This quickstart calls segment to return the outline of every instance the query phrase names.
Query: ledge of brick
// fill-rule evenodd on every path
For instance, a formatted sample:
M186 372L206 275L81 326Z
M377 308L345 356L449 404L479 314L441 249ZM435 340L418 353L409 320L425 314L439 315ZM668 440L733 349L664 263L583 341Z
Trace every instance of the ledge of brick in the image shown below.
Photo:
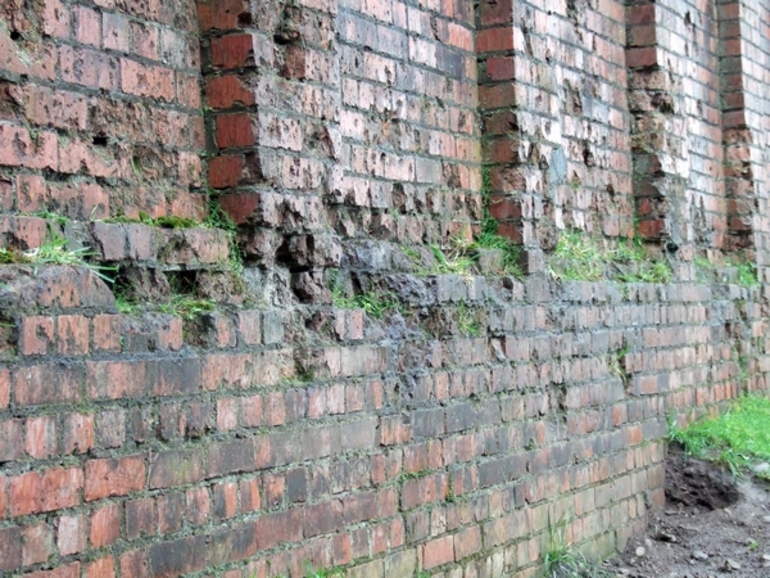
M189 268L209 265L226 262L229 255L228 237L224 231L206 228L196 228L176 230L159 228L139 223L116 223L94 222L91 229L95 250L98 251L103 261L114 262L130 261L136 263L164 266L183 265Z

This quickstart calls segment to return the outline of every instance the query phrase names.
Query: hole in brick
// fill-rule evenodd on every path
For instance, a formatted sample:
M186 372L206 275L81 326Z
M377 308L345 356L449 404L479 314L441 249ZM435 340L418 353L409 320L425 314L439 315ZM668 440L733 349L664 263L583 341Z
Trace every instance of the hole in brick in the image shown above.
M199 286L198 271L171 271L166 273L170 288L173 293L181 295L194 295L198 293Z
M253 21L251 13L244 12L238 15L237 22L239 26L244 27L252 25Z
M16 41L22 40L22 36L20 32L16 30L15 30L11 32L10 36L11 40Z
M92 142L94 146L99 146L103 147L108 145L108 140L106 136L94 136Z

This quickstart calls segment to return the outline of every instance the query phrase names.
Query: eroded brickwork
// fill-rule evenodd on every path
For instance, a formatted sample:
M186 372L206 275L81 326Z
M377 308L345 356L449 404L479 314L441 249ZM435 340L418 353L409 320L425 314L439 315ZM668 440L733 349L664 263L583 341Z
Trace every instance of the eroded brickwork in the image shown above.
M218 576L229 578L301 577L307 568L341 567L350 578L410 578L420 571L445 578L536 576L549 543L548 525L563 522L568 541L591 554L607 555L645 525L648 510L662 506L667 418L698 415L745 391L766 390L770 365L766 289L729 284L734 270L698 271L696 257L754 262L766 278L769 12L748 2L571 0L563 2L500 0L300 0L161 2L154 0L3 0L0 10L0 253L9 262L61 235L71 249L90 246L89 266L14 262L0 265L0 573L40 578ZM671 284L556 282L547 272L549 255L564 230L578 228L607 246L637 234L671 262L675 273ZM483 196L500 233L524 246L526 278L502 277L492 258L460 272L445 261L482 228ZM106 280L93 273L95 264L115 267Z
M633 229L633 209L630 196L631 164L624 50L626 35L623 2L526 2L508 1L480 3L478 13L478 43L481 108L485 130L485 160L490 168L492 213L501 220L500 232L517 240L535 252L553 250L560 230L572 227L611 238L629 235ZM531 256L530 269L542 269L542 259Z

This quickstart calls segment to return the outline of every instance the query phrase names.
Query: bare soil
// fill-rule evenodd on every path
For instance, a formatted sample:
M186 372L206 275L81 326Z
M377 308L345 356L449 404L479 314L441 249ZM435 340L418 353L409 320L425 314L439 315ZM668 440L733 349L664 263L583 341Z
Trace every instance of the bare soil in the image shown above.
M770 577L770 487L766 482L750 477L736 479L729 473L712 464L691 458L685 460L682 454L672 452L668 459L666 473L666 507L661 511L652 513L646 535L633 537L622 554L611 560L608 564L615 575L633 578L649 578Z

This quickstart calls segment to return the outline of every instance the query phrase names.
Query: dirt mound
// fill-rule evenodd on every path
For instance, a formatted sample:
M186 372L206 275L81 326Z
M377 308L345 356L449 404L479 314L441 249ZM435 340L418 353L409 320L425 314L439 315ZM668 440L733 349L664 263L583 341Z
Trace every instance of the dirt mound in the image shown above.
M734 479L730 473L709 463L691 459L684 460L683 454L671 451L667 461L665 487L667 503L662 511L650 512L648 529L644 535L632 537L623 553L604 564L614 576L629 578L699 578L736 577L747 578L770 577L770 494L766 483L752 478Z
M668 507L679 505L687 507L697 506L712 510L724 508L736 503L740 497L734 476L729 472L710 463L690 458L685 458L683 454L672 452L668 457L665 481L665 494Z

